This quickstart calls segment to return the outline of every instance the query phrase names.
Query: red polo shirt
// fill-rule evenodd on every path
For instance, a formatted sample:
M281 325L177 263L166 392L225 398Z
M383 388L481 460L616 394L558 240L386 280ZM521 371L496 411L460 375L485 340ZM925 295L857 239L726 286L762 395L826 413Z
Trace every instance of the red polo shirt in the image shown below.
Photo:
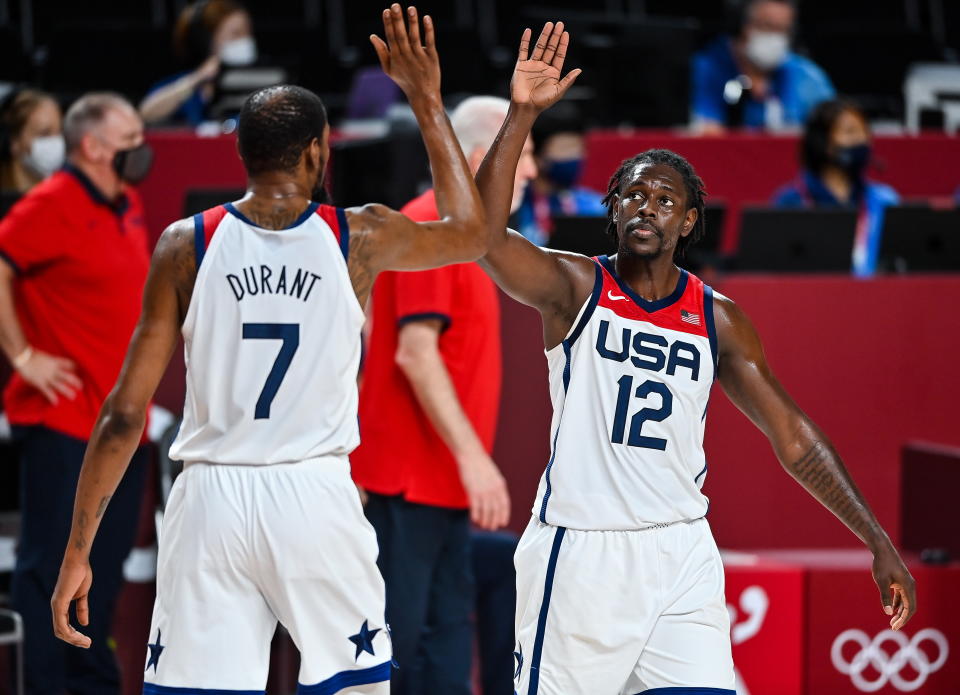
M402 495L410 502L450 508L469 508L469 502L461 482L456 462L418 403L410 384L395 361L400 327L407 322L432 318L441 319L443 327L438 346L462 407L488 452L493 450L501 384L501 359L499 302L496 287L476 263L466 263L422 272L385 272L377 278L372 295L372 325L359 404L361 444L351 457L354 480L367 490L384 495ZM417 222L439 219L433 191L429 191L403 207L402 212Z
M0 256L16 270L14 289L17 314L29 344L36 349L72 360L84 388L71 400L61 396L55 406L15 373L4 392L6 414L13 425L41 425L77 438L88 439L101 406L116 380L133 330L140 313L141 298L149 264L147 236L142 205L138 193L128 188L116 205L109 203L79 170L68 167L36 186L10 210L0 223Z

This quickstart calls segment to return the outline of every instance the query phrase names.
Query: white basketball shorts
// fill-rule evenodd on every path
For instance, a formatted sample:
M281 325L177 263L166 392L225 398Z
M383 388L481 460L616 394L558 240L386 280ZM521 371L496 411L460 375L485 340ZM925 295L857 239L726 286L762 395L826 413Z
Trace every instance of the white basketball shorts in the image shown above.
M705 519L642 530L624 531L593 531L573 530L544 524L534 517L523 534L514 558L517 572L516 654L516 695L633 695L638 694L735 695L735 680L724 591L724 576L720 556Z
M163 521L158 558L157 593L147 648L144 695L209 695L209 691L239 691L246 695L262 694L266 688L272 638L278 621L288 630L301 655L298 692L304 695L388 694L392 652L384 611L384 584L376 564L378 550L375 533L365 518L345 457L326 457L291 464L243 465L188 464L174 484Z

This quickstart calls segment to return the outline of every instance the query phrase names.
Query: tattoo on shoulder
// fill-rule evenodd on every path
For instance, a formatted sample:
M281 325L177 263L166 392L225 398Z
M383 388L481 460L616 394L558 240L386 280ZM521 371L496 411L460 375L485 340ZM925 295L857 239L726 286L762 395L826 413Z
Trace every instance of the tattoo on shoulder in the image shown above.
M373 250L369 235L362 229L355 233L351 232L350 241L350 251L348 259L348 271L354 291L361 304L365 303L370 293L374 279L374 274L370 268L370 256Z

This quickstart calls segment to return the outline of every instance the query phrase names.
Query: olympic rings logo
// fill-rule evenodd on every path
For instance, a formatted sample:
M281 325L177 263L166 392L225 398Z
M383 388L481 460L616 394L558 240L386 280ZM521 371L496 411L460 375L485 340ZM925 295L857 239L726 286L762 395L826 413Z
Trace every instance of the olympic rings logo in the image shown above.
M855 687L864 692L874 692L882 688L889 682L900 691L911 692L921 687L931 674L939 670L946 662L949 651L948 641L941 631L931 628L927 628L917 632L911 640L901 632L896 632L888 629L881 632L871 641L865 632L857 629L849 629L836 636L831 649L831 659L837 670L850 677ZM849 641L859 645L860 649L848 663L843 656L843 649ZM937 648L936 657L932 662L920 645L927 640ZM874 680L869 680L863 673L871 666L880 675ZM913 678L907 678L900 674L908 664L917 675ZM891 655L882 646L888 642L892 643L899 649Z

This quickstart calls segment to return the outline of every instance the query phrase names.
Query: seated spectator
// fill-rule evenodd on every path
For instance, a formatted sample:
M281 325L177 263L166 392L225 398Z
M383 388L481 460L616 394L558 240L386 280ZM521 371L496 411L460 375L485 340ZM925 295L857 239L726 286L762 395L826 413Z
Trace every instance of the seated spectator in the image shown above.
M22 194L59 169L64 163L65 149L60 108L53 96L35 89L13 89L0 104L0 191L10 191Z
M782 207L831 207L840 206L857 207L860 211L852 256L852 265L855 275L868 276L876 272L885 207L899 203L899 196L889 185L867 180L866 172L871 156L871 137L869 125L863 112L851 101L838 99L821 103L814 110L807 123L801 143L801 163L803 168L796 180L784 186L774 195L773 204Z
M193 69L173 75L155 84L139 106L141 116L148 125L163 122L183 122L195 126L208 119L208 111L215 92L215 82L223 65L232 66L250 65L257 60L257 46L253 35L250 15L243 7L232 0L200 0L184 8L177 21L174 31L174 53Z
M835 96L834 87L823 70L810 60L790 51L789 46L795 22L796 6L789 0L749 0L744 4L740 30L737 36L722 36L694 55L691 66L691 89L692 127L702 133L717 133L728 127L741 126L774 130L801 126L816 103Z
M603 194L579 185L585 153L585 141L582 120L573 105L562 101L556 108L543 115L533 134L538 175L525 189L522 205L517 212L518 231L538 245L546 244L553 230L552 217L557 216L606 216L606 209L602 203Z

